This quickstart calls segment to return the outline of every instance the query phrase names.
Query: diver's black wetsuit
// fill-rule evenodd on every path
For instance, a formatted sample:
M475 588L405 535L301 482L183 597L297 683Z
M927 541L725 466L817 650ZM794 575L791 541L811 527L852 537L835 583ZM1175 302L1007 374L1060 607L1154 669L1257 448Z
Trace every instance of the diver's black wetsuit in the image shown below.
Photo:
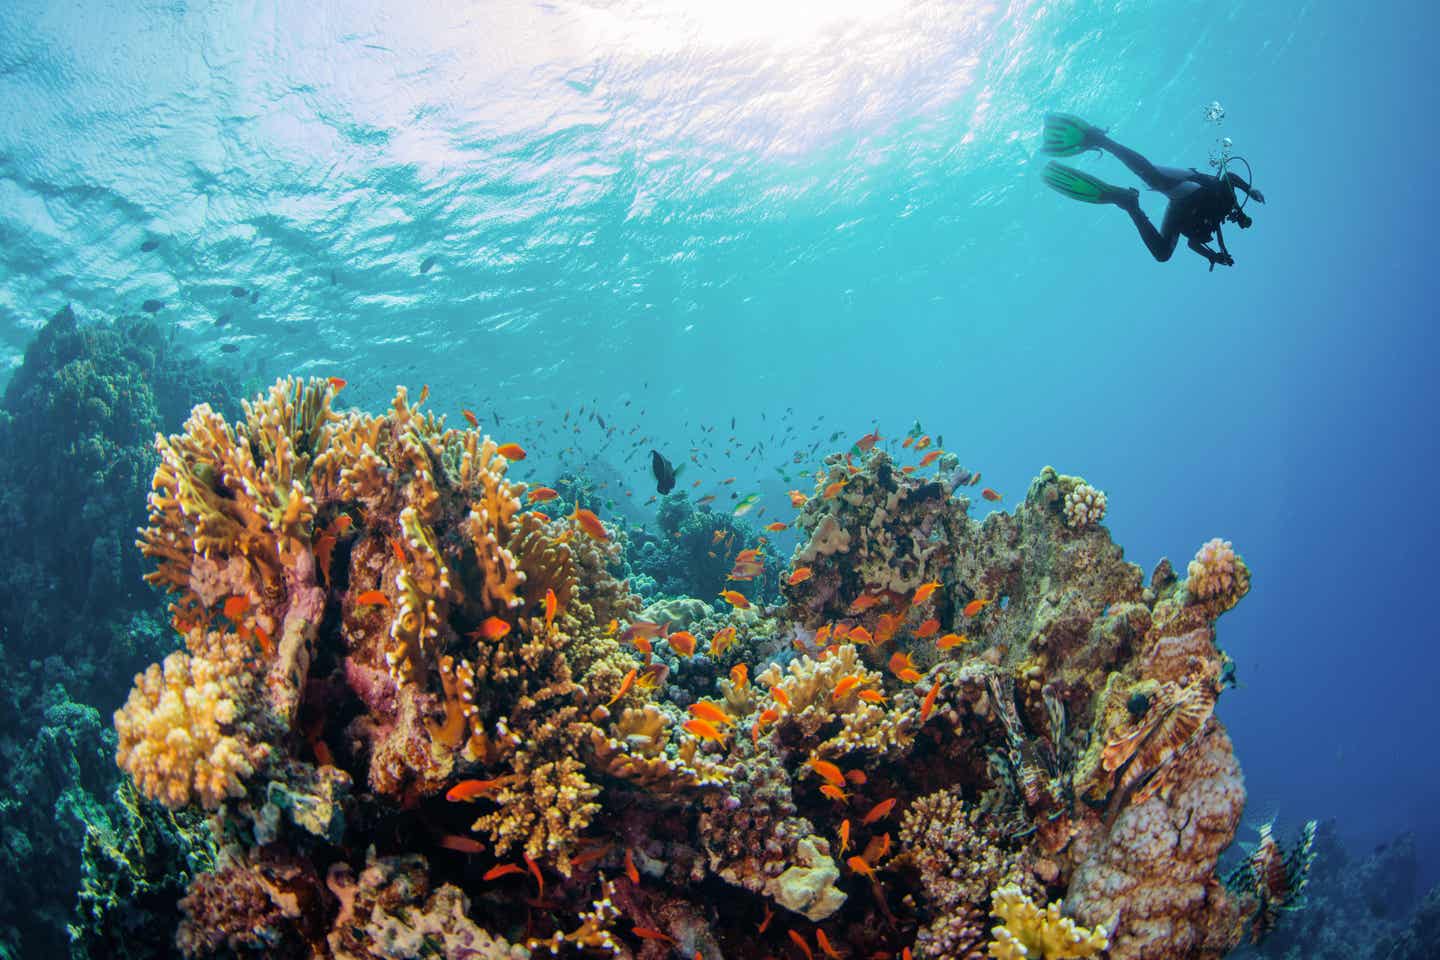
M1264 203L1263 195L1234 173L1226 172L1224 180L1192 169L1157 167L1140 154L1099 133L1091 144L1108 151L1123 163L1151 189L1164 193L1170 200L1158 232L1139 206L1137 191L1128 191L1127 198L1116 203L1129 213L1142 238L1157 261L1164 262L1171 257L1181 235L1188 238L1190 249L1207 258L1211 265L1234 265L1224 243L1221 225L1226 219L1233 219L1242 229L1250 227L1251 219L1237 208L1234 190L1238 188L1259 203ZM1218 253L1207 246L1213 235L1219 246Z

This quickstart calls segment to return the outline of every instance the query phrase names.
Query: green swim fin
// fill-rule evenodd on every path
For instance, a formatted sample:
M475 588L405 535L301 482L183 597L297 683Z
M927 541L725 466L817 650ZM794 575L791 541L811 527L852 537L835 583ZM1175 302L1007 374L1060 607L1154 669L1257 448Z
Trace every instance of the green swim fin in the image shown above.
M1075 115L1063 113L1047 113L1044 117L1042 152L1054 156L1072 156L1095 148L1091 140L1094 135L1101 132Z
M1051 160L1046 165L1043 172L1043 179L1046 184L1070 199L1095 204L1115 203L1134 191L1114 186L1080 170Z

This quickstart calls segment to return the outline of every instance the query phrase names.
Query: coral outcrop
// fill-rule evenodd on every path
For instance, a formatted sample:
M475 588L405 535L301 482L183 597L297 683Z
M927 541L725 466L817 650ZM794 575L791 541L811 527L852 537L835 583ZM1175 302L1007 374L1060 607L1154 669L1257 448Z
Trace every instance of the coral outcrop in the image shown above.
M334 383L285 380L248 405L239 424L199 406L181 434L163 438L141 545L187 648L144 674L117 720L121 765L149 797L209 809L225 848L184 898L179 944L191 956L255 950L276 956L388 957L421 953L507 957L561 954L763 956L802 942L824 954L1018 957L1217 958L1255 926L1261 897L1229 893L1216 874L1216 860L1233 839L1245 792L1216 708L1230 664L1215 642L1214 622L1249 586L1242 561L1212 550L1184 583L1162 565L1149 583L1108 538L1099 491L1046 468L1015 510L974 521L959 490L976 478L947 453L928 476L869 446L829 459L794 523L800 532L778 610L730 593L728 606L672 597L646 612L616 576L621 538L594 513L526 510L526 486L509 478L514 447L446 424L401 389L385 414L334 410ZM743 583L782 566L710 516L669 504L676 533L701 522L721 565Z

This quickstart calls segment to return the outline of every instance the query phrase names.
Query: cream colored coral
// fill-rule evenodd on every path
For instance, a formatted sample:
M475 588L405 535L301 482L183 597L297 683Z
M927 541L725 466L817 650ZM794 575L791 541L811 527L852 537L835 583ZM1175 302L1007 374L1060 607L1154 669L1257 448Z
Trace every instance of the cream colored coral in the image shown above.
M1095 927L1093 931L1077 926L1073 920L1062 915L1062 905L1058 900L1041 909L1015 885L1008 885L994 891L991 914L1003 922L992 930L992 939L988 948L988 956L1002 960L1064 960L1093 957L1109 947L1109 940L1103 925Z
M144 674L140 674L125 706L114 714L119 740L117 760L143 794L176 809L196 798L208 809L215 809L225 799L245 794L243 780L254 772L255 764L263 759L264 748L248 743L243 737L221 731L237 721L239 691L234 680L224 675L214 663L177 652L166 658L163 666L152 664Z
M1200 600L1209 600L1219 598L1236 601L1248 591L1250 577L1248 569L1241 558L1236 554L1230 541L1214 538L1202 546L1188 566L1187 590L1191 597Z
M1065 494L1063 507L1067 525L1074 529L1083 529L1091 525L1099 523L1106 516L1107 500L1105 493L1081 481Z

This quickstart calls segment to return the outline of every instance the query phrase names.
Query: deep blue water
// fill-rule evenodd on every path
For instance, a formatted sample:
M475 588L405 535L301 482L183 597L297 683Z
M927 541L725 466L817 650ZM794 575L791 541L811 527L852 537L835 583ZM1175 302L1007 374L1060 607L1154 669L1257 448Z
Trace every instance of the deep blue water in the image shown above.
M646 458L626 459L641 436L680 457L703 436L737 437L735 451L685 475L721 492L758 490L779 514L793 453L842 430L838 450L872 427L899 435L917 418L1012 502L1046 463L1107 490L1110 530L1147 571L1162 554L1182 565L1208 537L1229 537L1255 570L1254 592L1221 623L1220 641L1238 661L1241 686L1220 701L1250 786L1252 820L1338 817L1341 834L1361 846L1416 829L1431 881L1440 873L1432 545L1436 539L1436 292L1430 227L1440 203L1435 177L1434 5L1418 3L818 3L584 3L445 5L61 4L13 0L0 14L0 347L13 365L34 327L67 301L84 317L105 318L158 298L181 339L258 381L293 372L346 376L354 403L379 405L399 382L430 385L441 411L473 407L489 429L532 450L529 476L548 477L562 461L613 478L618 510L643 519ZM1214 271L1182 248L1168 265L1153 264L1121 211L1067 202L1040 184L1039 128L1047 109L1076 111L1162 164L1204 167L1218 136L1230 137L1267 196L1251 231L1226 233L1237 266ZM586 405L620 428L607 442L593 420L577 435L554 432L563 411ZM1117 162L1091 155L1075 162L1119 183L1134 182ZM1218 127L1202 116L1213 100L1227 111Z

